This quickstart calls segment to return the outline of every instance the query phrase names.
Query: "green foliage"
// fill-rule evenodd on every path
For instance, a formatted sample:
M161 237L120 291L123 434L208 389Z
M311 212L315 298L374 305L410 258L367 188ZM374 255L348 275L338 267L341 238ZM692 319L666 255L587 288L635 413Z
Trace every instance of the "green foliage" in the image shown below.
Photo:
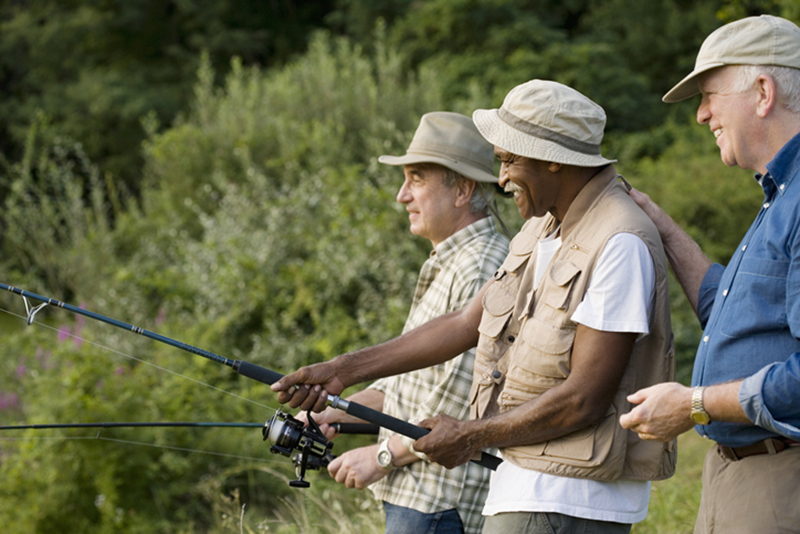
M234 350L252 352L281 369L330 357L352 348L384 339L399 331L418 267L427 251L428 243L409 238L404 211L393 200L400 181L400 170L377 165L378 154L403 152L421 113L439 107L437 86L430 76L406 79L396 55L384 49L371 60L343 40L317 35L306 58L269 75L234 64L223 91L213 90L206 66L201 70L194 112L179 125L161 134L154 134L146 146L148 183L160 186L144 194L143 207L151 215L141 222L155 247L138 252L135 265L153 265L153 272L125 273L151 286L150 277L162 279L161 256L175 256L169 275L171 289L159 284L164 297L179 296L185 310L199 308L225 332L224 342ZM186 238L176 245L175 232Z
M3 211L6 228L4 246L5 267L21 281L29 282L33 290L40 290L40 282L50 288L59 288L67 295L83 293L82 289L102 275L100 265L111 263L114 253L111 241L113 212L122 208L123 198L113 187L107 188L97 167L89 161L80 144L68 143L57 137L48 143L49 125L40 118L29 130L25 155L19 163L8 166L0 181L8 192L3 204Z
M409 235L406 212L393 200L401 181L401 170L376 164L381 153L403 153L422 113L440 107L440 89L431 75L407 76L397 55L385 47L369 58L344 40L318 35L306 57L270 74L234 63L222 89L213 88L214 71L207 63L201 68L193 110L173 127L159 133L148 118L151 135L145 147L146 171L140 202L104 203L110 196L90 164L71 165L47 139L31 144L29 163L13 168L6 208L16 223L5 243L5 264L39 282L41 294L67 294L87 308L236 359L245 359L283 371L389 338L401 330L418 270L431 245ZM330 513L323 501L301 504L282 500L289 490L284 481L245 460L100 441L43 441L5 442L0 472L6 483L0 520L24 532L50 532L57 524L75 532L131 532L220 531L235 527L230 503L240 502L258 510L252 521L286 523L286 531L317 523ZM27 330L4 336L5 350L20 357L8 359L0 390L13 394L19 403L0 413L2 421L52 422L120 420L265 420L273 409L252 400L271 399L270 392L256 382L236 379L229 369L104 325L88 325L45 308L36 320L62 325L78 337L59 342L51 331ZM231 453L254 458L268 456L259 437L245 441L228 430L103 430L115 439ZM347 513L353 521L373 527L374 515ZM274 469L292 469L287 460L270 456ZM325 475L310 473L319 492L325 491ZM356 446L360 441L346 440L341 447ZM87 343L96 340L114 352ZM30 255L26 264L16 256Z
M797 17L796 2L580 0L343 1L301 8L290 2L50 2L12 3L0 7L0 69L4 90L0 147L7 156L2 172L3 233L0 267L8 283L74 303L232 358L249 360L282 372L390 338L401 330L419 266L429 251L429 242L409 236L406 213L394 200L402 172L376 163L378 155L403 153L423 112L445 109L470 114L474 108L497 106L512 86L538 76L571 84L607 108L610 126L603 153L621 160L619 168L634 185L654 197L715 261L726 262L756 211L762 195L747 172L725 168L707 130L688 123L695 104L661 105L660 94L690 70L703 37L727 18L770 8ZM383 520L370 494L342 490L322 473L310 473L311 491L291 493L285 483L293 470L287 459L270 455L254 430L119 429L101 431L32 431L0 435L0 523L10 532L363 532L379 531ZM36 327L6 313L0 317L5 357L0 364L0 423L178 420L263 421L272 415L274 397L262 384L238 378L223 366L105 325L91 324L49 307L38 313ZM680 380L687 381L700 331L676 282L671 286ZM694 505L665 491L656 485L653 513L641 532L682 532ZM352 39L304 31L329 11L325 24L356 36ZM512 232L521 224L512 203L500 203ZM20 298L0 295L3 310L22 314ZM335 452L363 444L371 438L339 438ZM308 43L308 52L292 59L291 52ZM287 62L281 68L263 69L271 61ZM136 183L135 198L122 183Z
M309 31L320 24L330 2L308 2L241 0L185 0L167 3L161 0L114 1L110 0L44 0L33 2L4 2L0 8L0 81L4 93L0 104L0 151L15 158L22 154L25 133L33 115L39 110L51 118L56 135L80 141L91 158L116 177L136 187L142 162L139 147L144 135L138 120L151 111L164 122L172 121L189 100L200 51L207 50L216 69L223 73L233 55L238 55L248 64L269 65L282 62L305 48Z

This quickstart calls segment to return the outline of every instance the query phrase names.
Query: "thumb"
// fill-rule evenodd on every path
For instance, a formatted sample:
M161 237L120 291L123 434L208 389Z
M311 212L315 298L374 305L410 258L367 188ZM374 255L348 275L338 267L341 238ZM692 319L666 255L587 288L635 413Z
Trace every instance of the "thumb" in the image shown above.
M273 383L270 387L272 391L279 392L288 390L295 385L303 383L304 373L305 368L301 368L293 373L285 376Z
M646 400L648 395L648 388L644 388L637 391L627 396L627 400L631 403L636 405L640 404Z

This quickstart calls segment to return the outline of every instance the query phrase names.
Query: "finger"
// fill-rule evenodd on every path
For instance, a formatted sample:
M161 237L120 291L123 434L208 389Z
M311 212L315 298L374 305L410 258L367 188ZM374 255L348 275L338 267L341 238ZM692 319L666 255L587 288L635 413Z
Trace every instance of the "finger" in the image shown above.
M619 422L622 427L626 429L633 430L632 427L636 425L636 421L632 415L633 411L629 412L620 416Z
M337 457L329 463L328 467L328 471L331 477L336 481L337 473L339 472L342 465L342 461L341 457Z
M412 445L413 450L430 456L430 452L426 447L425 441L427 436L423 436L416 440Z
M419 426L428 429L433 429L435 423L433 418L429 418L421 421L417 424Z
M334 439L337 435L333 427L325 423L318 425L321 432L325 437L325 438L330 440Z
M328 398L328 394L326 390L322 389L318 398L313 407L313 411L320 412L326 409L327 400Z
M301 385L295 384L292 389L291 395L288 399L284 404L288 404L290 407L295 408L302 405L306 400L311 386L305 385ZM283 395L289 395L289 392L284 392Z
M341 469L337 477L337 481L343 484L348 488L352 488L353 479L352 478L350 469Z
M279 392L277 395L277 399L280 404L288 404L292 407L296 407L292 402L299 404L300 400L294 396L301 387L302 386L298 384L294 384L285 391Z
M308 426L308 421L307 412L301 411L294 416L296 420L300 421L305 425L303 426Z
M271 390L276 392L287 391L290 387L295 385L304 381L302 375L305 369L301 368L293 373L287 375L275 382L270 386Z
M320 394L322 390L321 386L317 385L313 386L305 383L295 395L304 394L303 399L298 405L305 411L311 410L320 411L319 409L314 409ZM322 406L324 409L324 404Z
M648 388L644 388L637 391L627 396L628 403L636 404L640 404L646 400L648 395Z

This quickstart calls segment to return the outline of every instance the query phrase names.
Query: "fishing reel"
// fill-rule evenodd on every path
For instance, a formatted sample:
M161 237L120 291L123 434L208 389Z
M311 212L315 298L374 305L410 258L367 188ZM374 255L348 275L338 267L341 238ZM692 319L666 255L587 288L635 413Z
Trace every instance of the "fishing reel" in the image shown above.
M306 488L311 484L303 479L307 469L318 470L327 466L334 458L331 449L333 445L323 434L309 412L307 427L289 414L278 410L274 416L266 422L262 431L263 439L271 443L270 451L292 458L292 462L295 466L298 479L288 482L291 487ZM293 451L299 451L292 455Z

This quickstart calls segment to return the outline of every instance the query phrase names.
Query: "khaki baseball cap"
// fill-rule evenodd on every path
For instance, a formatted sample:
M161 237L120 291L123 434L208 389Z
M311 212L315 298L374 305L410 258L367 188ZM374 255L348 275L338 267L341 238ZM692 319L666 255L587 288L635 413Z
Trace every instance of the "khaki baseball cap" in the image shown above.
M381 155L378 162L390 165L405 165L423 163L436 163L452 170L470 179L481 182L497 183L498 179L493 172L494 157L493 146L483 138L469 117L453 112L431 112L422 116L420 123L404 156Z
M511 89L499 109L477 110L473 113L473 120L479 131L489 142L515 155L550 162L583 167L599 167L617 161L604 158L599 151L606 122L606 115L603 108L576 90L554 81L532 80Z
M728 65L768 65L800 69L800 27L787 20L776 16L762 15L755 17L749 17L722 26L708 36L701 47L696 60L694 70L664 95L663 101L669 103L681 101L700 93L698 79L700 75L712 69Z

